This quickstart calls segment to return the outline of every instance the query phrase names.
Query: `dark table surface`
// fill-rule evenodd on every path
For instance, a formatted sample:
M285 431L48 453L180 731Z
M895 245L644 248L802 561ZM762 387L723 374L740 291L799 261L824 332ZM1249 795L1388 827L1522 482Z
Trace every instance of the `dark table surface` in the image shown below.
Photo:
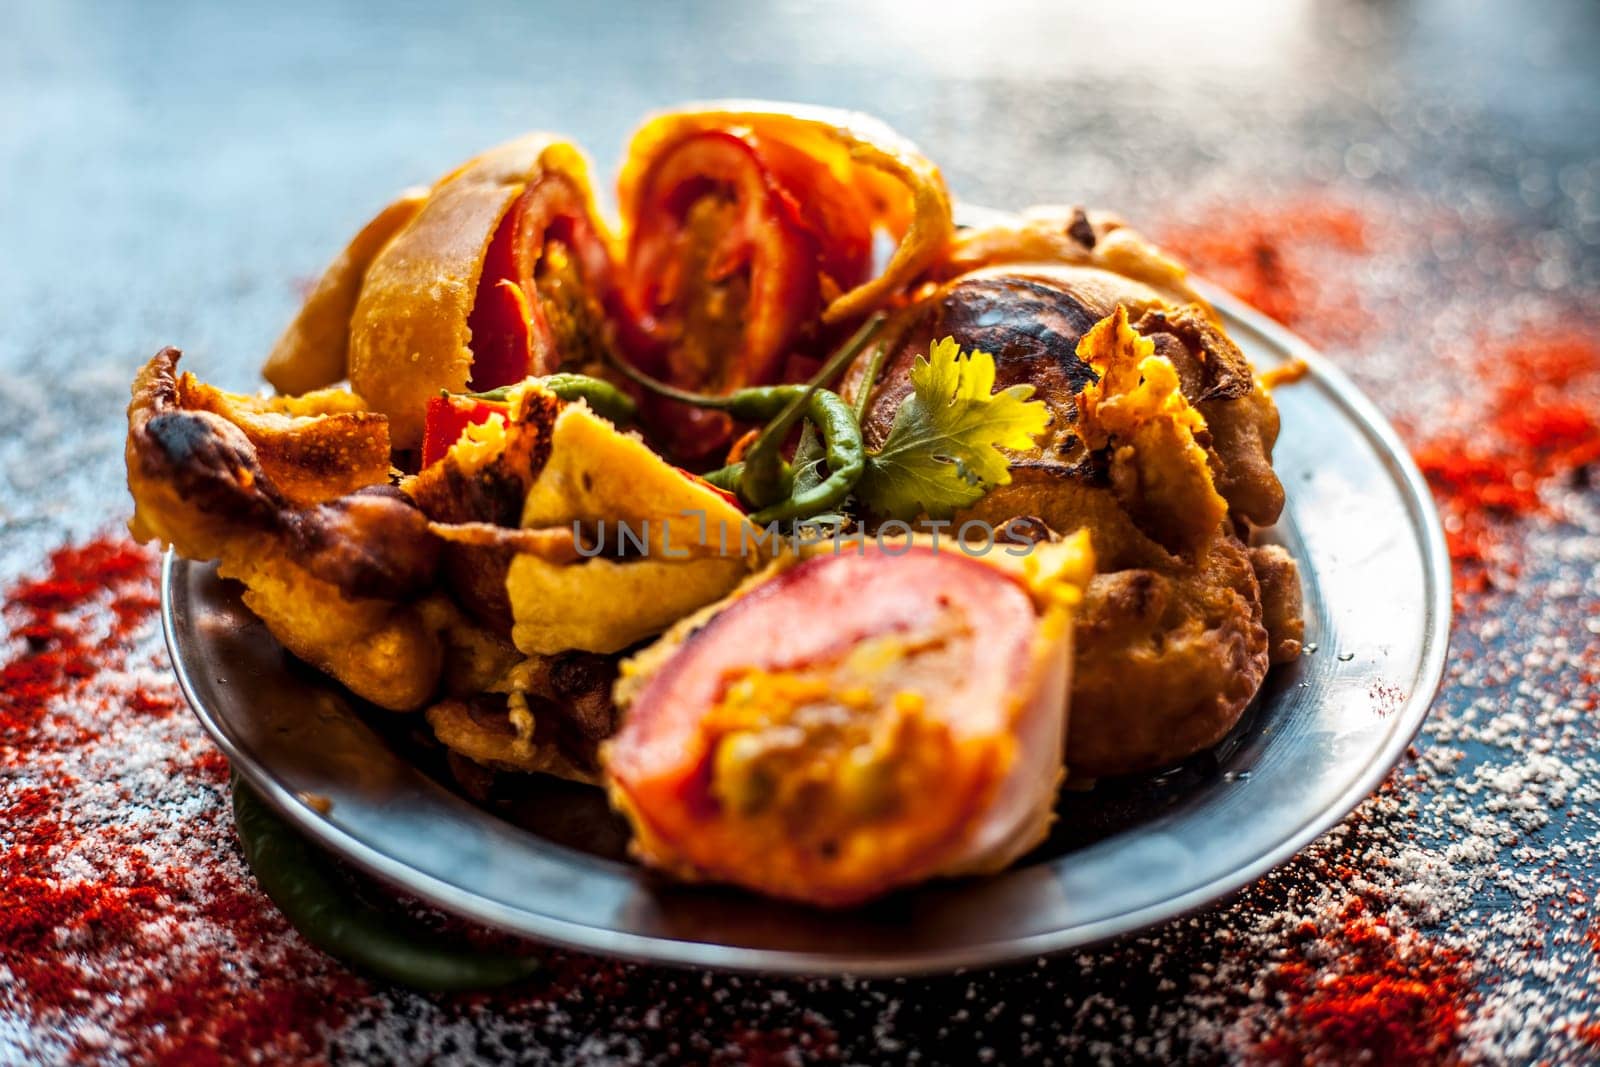
M1600 1056L1596 693L1600 679L1600 496L1592 486L1600 349L1600 6L1585 3L965 4L920 3L489 6L485 4L96 5L65 0L6 6L0 38L0 577L9 585L0 720L0 1062L78 1056L117 1060L221 1058L422 1060L877 1062L1350 1058L1355 1055L1575 1060ZM766 980L658 970L558 953L532 986L491 998L434 998L370 986L318 955L285 929L241 868L226 817L225 772L176 698L150 611L151 560L114 564L128 504L121 476L122 409L133 368L164 343L184 347L190 368L225 387L254 388L261 355L294 309L301 286L388 195L525 128L551 128L580 139L609 174L629 129L651 108L709 96L753 96L857 107L888 119L940 162L959 197L1004 207L1064 201L1114 208L1325 348L1394 418L1437 487L1457 558L1458 611L1450 676L1422 738L1384 789L1330 835L1235 900L1101 949L992 973L903 981ZM1565 413L1561 427L1508 422L1512 406ZM1483 484L1502 474L1516 500L1483 514ZM28 582L91 575L90 590Z

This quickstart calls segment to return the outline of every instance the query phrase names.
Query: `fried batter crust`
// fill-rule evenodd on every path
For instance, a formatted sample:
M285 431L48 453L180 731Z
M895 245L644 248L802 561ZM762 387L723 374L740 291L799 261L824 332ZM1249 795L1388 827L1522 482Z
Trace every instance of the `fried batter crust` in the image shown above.
M438 740L454 753L490 770L551 774L588 784L599 784L598 745L616 729L616 707L610 694L617 674L617 657L565 652L559 655L530 657L516 664L488 687L494 691L445 700L429 708L426 716Z
M176 373L180 352L169 347L152 358L135 378L125 459L136 512L129 528L139 541L157 540L193 560L220 560L219 573L245 583L244 600L285 646L375 704L398 710L421 707L438 683L441 646L409 600L432 584L439 550L422 513L387 484L388 435L382 418L342 410L351 402L332 394L264 402L212 390ZM348 468L330 458L349 456Z
M1264 679L1268 663L1268 634L1263 626L1258 584L1244 545L1229 533L1218 537L1196 564L1156 570L1139 568L1097 575L1089 584L1075 636L1078 642L1071 728L1066 758L1072 774L1095 777L1169 766L1221 740L1234 725Z
M1053 530L1088 530L1101 571L1088 584L1077 618L1072 708L1066 762L1072 776L1095 778L1168 767L1223 738L1258 690L1268 668L1268 644L1258 583L1245 545L1229 530L1220 528L1195 557L1176 556L1140 530L1108 487L1091 486L1051 468L1015 470L1013 480L955 519L958 524L974 517L998 524L1015 515L1032 516Z
M541 389L523 389L517 395L516 405L504 427L503 438L479 448L457 447L413 477L405 480L402 486L429 518L439 524L485 527L482 537L449 536L442 556L446 581L470 615L499 635L509 638L513 622L511 605L506 589L506 575L518 547L494 535L495 529L517 527L528 491L549 460L554 424L561 405L555 396Z
M1290 662L1301 653L1304 641L1305 624L1303 595L1296 564L1285 548L1275 545L1263 545L1250 548L1250 560L1260 586L1264 623L1270 636L1269 659L1274 663Z
M1158 339L1158 352L1171 360L1179 373L1184 392L1205 418L1210 437L1211 464L1217 487L1227 501L1232 512L1259 527L1276 523L1284 503L1283 488L1270 464L1280 425L1277 408L1236 345L1201 309L1191 304L1173 311L1158 308L1145 313L1134 326L1140 333Z
M1034 518L1053 531L1089 530L1101 572L1090 584L1079 616L1067 765L1074 776L1101 777L1167 767L1222 739L1253 698L1272 658L1282 658L1300 639L1298 584L1292 559L1280 552L1252 554L1245 543L1250 527L1276 521L1284 496L1270 462L1279 416L1245 359L1201 303L1172 304L1188 294L1152 251L1135 279L1106 269L1107 226L1086 219L1074 237L1069 223L963 236L954 257L979 268L951 278L898 315L889 328L889 351L863 425L869 443L882 442L909 387L909 370L932 341L947 337L995 356L998 387L1030 383L1052 411L1052 425L1033 450L1012 459L1012 484L996 489L954 521ZM1131 357L1118 381L1097 386L1098 372L1079 352L1086 333L1121 307L1156 360L1154 380L1125 372L1140 361ZM1079 407L1097 396L1115 402L1086 426ZM862 361L845 384L848 391L859 390ZM1014 255L1052 258L1052 262L1009 262ZM1176 372L1178 398L1162 392L1168 385ZM1137 237L1127 230L1127 255Z
M946 258L931 275L939 281L948 280L989 265L1023 263L1055 263L1097 267L1156 290L1171 305L1198 304L1210 315L1210 308L1189 283L1186 269L1109 211L1087 211L1077 206L1046 205L1027 209L1015 222L966 230L957 235Z
M409 449L421 443L427 401L441 389L459 392L468 387L472 364L470 317L488 249L503 218L526 189L542 180L568 181L595 218L586 160L576 147L548 133L531 133L484 152L438 181L417 213L378 251L367 268L349 318L348 366L351 381L376 410L389 414L395 447Z
M504 697L497 694L487 694L468 699L450 699L428 707L426 718L436 737L451 752L489 770L522 773L545 773L592 785L600 784L600 776L593 764L585 766L566 753L561 746L544 738L538 713L534 713L532 732L524 736L507 709Z

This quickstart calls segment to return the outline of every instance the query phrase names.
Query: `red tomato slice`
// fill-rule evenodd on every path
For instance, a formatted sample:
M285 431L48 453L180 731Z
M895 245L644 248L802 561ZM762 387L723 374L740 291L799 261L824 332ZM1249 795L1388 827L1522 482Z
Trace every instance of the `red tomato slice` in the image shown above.
M621 335L632 359L650 372L686 389L718 393L781 380L792 354L819 344L813 328L827 291L858 285L870 272L871 232L868 206L824 166L800 150L780 142L759 140L747 132L711 130L692 133L660 154L645 181L632 225L622 303L627 324ZM733 428L725 415L652 400L646 411L675 453L687 459L706 458L725 444Z
M442 458L470 425L485 422L494 414L506 415L510 407L506 404L455 396L437 396L429 400L427 410L421 458L422 467L426 467Z
M518 382L531 374L546 374L558 369L564 358L538 295L538 267L549 243L560 241L576 259L583 278L603 300L609 290L611 269L604 243L579 191L561 175L547 175L531 184L504 215L487 251L469 321L473 359L469 387L479 392Z

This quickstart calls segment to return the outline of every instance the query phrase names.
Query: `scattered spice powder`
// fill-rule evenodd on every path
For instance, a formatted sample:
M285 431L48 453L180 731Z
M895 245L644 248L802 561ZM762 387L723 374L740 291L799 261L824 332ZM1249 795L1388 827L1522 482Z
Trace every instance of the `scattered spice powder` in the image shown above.
M1199 275L1227 289L1257 309L1321 344L1350 344L1369 332L1369 318L1346 272L1329 272L1325 266L1330 254L1356 258L1370 251L1369 222L1355 207L1335 197L1310 194L1295 199L1253 206L1206 204L1186 213L1184 218L1156 232L1157 240Z
M1449 410L1436 410L1411 433L1414 456L1438 497L1456 575L1457 597L1485 591L1518 578L1522 568L1507 527L1521 519L1546 513L1542 490L1555 479L1584 476L1600 455L1600 340L1563 323L1557 314L1553 326L1533 325L1506 338L1484 337L1446 363L1429 355L1439 370L1457 376L1455 400ZM1360 344L1376 320L1352 274L1378 250L1372 235L1399 229L1372 220L1338 197L1311 195L1242 208L1205 204L1159 233L1167 246L1202 276L1219 283L1261 311L1337 352ZM1421 376L1416 367L1389 365L1383 376L1392 380L1396 372ZM1403 342L1425 352L1424 338L1405 337ZM1409 319L1415 311L1397 307L1397 319ZM1293 370L1283 369L1284 381L1293 381Z
M1308 922L1297 949L1267 977L1282 999L1283 1017L1255 1051L1260 1058L1270 1063L1347 1062L1363 1057L1375 1063L1440 1063L1457 1047L1473 996L1469 971L1462 956L1414 934L1397 935L1381 917L1368 914L1363 898L1352 897L1332 929L1324 932Z
M153 555L122 537L104 537L52 553L45 577L16 583L5 595L4 615L21 647L0 668L0 898L0 962L9 980L1 1003L57 1025L63 1057L88 1060L110 1053L170 1062L213 1063L266 1054L283 1062L316 1061L325 1040L320 1036L365 986L300 943L240 869L223 807L214 801L204 821L157 828L124 814L107 821L109 801L89 789L99 759L138 760L137 724L169 719L181 704L169 675L132 671L129 656L158 605ZM225 777L225 763L208 745L194 763L214 785ZM208 870L197 885L187 863L205 862ZM106 1013L93 1022L81 1016L88 1003Z
M1464 410L1448 425L1432 429L1412 451L1439 500L1452 560L1456 565L1458 593L1482 592L1521 573L1521 561L1509 529L1517 520L1547 513L1541 491L1549 482L1578 474L1600 459L1600 340L1568 330L1529 329L1503 344L1483 343L1474 395L1489 397L1482 411Z

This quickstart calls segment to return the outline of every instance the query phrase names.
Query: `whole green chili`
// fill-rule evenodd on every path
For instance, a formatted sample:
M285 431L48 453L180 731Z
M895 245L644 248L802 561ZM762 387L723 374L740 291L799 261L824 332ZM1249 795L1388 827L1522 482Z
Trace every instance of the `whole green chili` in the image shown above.
M743 454L744 467L740 481L740 495L761 513L770 506L775 506L792 492L793 482L792 470L782 455L782 446L792 427L804 414L814 387L793 387L797 390L792 397L788 391L769 386L759 400L778 401L778 410Z
M745 460L705 474L705 480L727 491L738 491L746 503L759 508L750 518L759 524L810 517L843 502L865 469L865 450L859 424L849 406L833 391L792 384L739 391L738 400L739 417L753 422L783 414L795 399L804 400L804 414L821 437L828 476L812 484L800 484L787 464L780 465L774 476L780 491L763 502L749 493L747 478L755 445L745 454ZM775 448L766 454L777 458L781 464L781 453ZM785 433L775 433L769 440L781 442Z
M850 407L834 391L818 389L809 397L806 407L807 416L822 438L829 475L818 484L807 486L799 483L792 471L787 474L787 497L766 506L751 516L752 521L759 525L814 516L835 507L847 497L865 470L865 447L860 425Z
M532 379L538 384L564 401L585 400L595 412L614 422L631 422L637 413L634 400L610 382L592 376L570 373L554 373ZM494 402L502 402L508 399L512 386L504 386L484 392L466 394L469 398Z
M618 358L617 370L651 392L688 405L724 411L740 421L766 424L739 462L710 473L706 479L721 489L737 491L745 504L756 509L750 519L760 524L804 518L827 510L845 499L864 470L865 452L858 417L838 395L824 388L836 378L882 327L885 316L879 312L869 318L834 352L808 383L747 387L722 395L695 393L661 382ZM803 418L811 421L823 439L829 475L797 486L794 469L783 458L782 449L791 429Z
M758 421L758 417L740 414L741 410L751 410L748 405L760 405L765 390L794 388L790 385L748 387L725 394L707 394L682 389L657 379L634 366L619 356L613 356L611 363L620 373L647 390L669 399L693 406L726 411L742 421ZM871 316L833 353L809 382L808 386L828 386L882 327L885 317L881 312Z
M442 944L425 932L395 923L389 916L355 899L334 872L328 860L277 815L237 774L232 783L234 821L246 860L261 887L288 920L310 943L358 970L399 985L430 991L459 991L497 987L526 978L540 967L538 959L478 951Z
M744 470L740 482L741 496L759 509L753 519L764 524L778 518L798 517L792 513L800 506L794 499L793 471L780 452L788 435L801 416L810 414L813 399L825 384L831 383L883 324L884 316L877 314L868 319L828 360L799 393L787 394L783 408L764 428L744 454ZM831 428L837 433L851 434L860 442L859 424L852 418L853 430L845 430L829 415L811 418L820 431ZM860 473L859 467L849 475L846 493ZM822 423L825 418L831 424L827 427Z

